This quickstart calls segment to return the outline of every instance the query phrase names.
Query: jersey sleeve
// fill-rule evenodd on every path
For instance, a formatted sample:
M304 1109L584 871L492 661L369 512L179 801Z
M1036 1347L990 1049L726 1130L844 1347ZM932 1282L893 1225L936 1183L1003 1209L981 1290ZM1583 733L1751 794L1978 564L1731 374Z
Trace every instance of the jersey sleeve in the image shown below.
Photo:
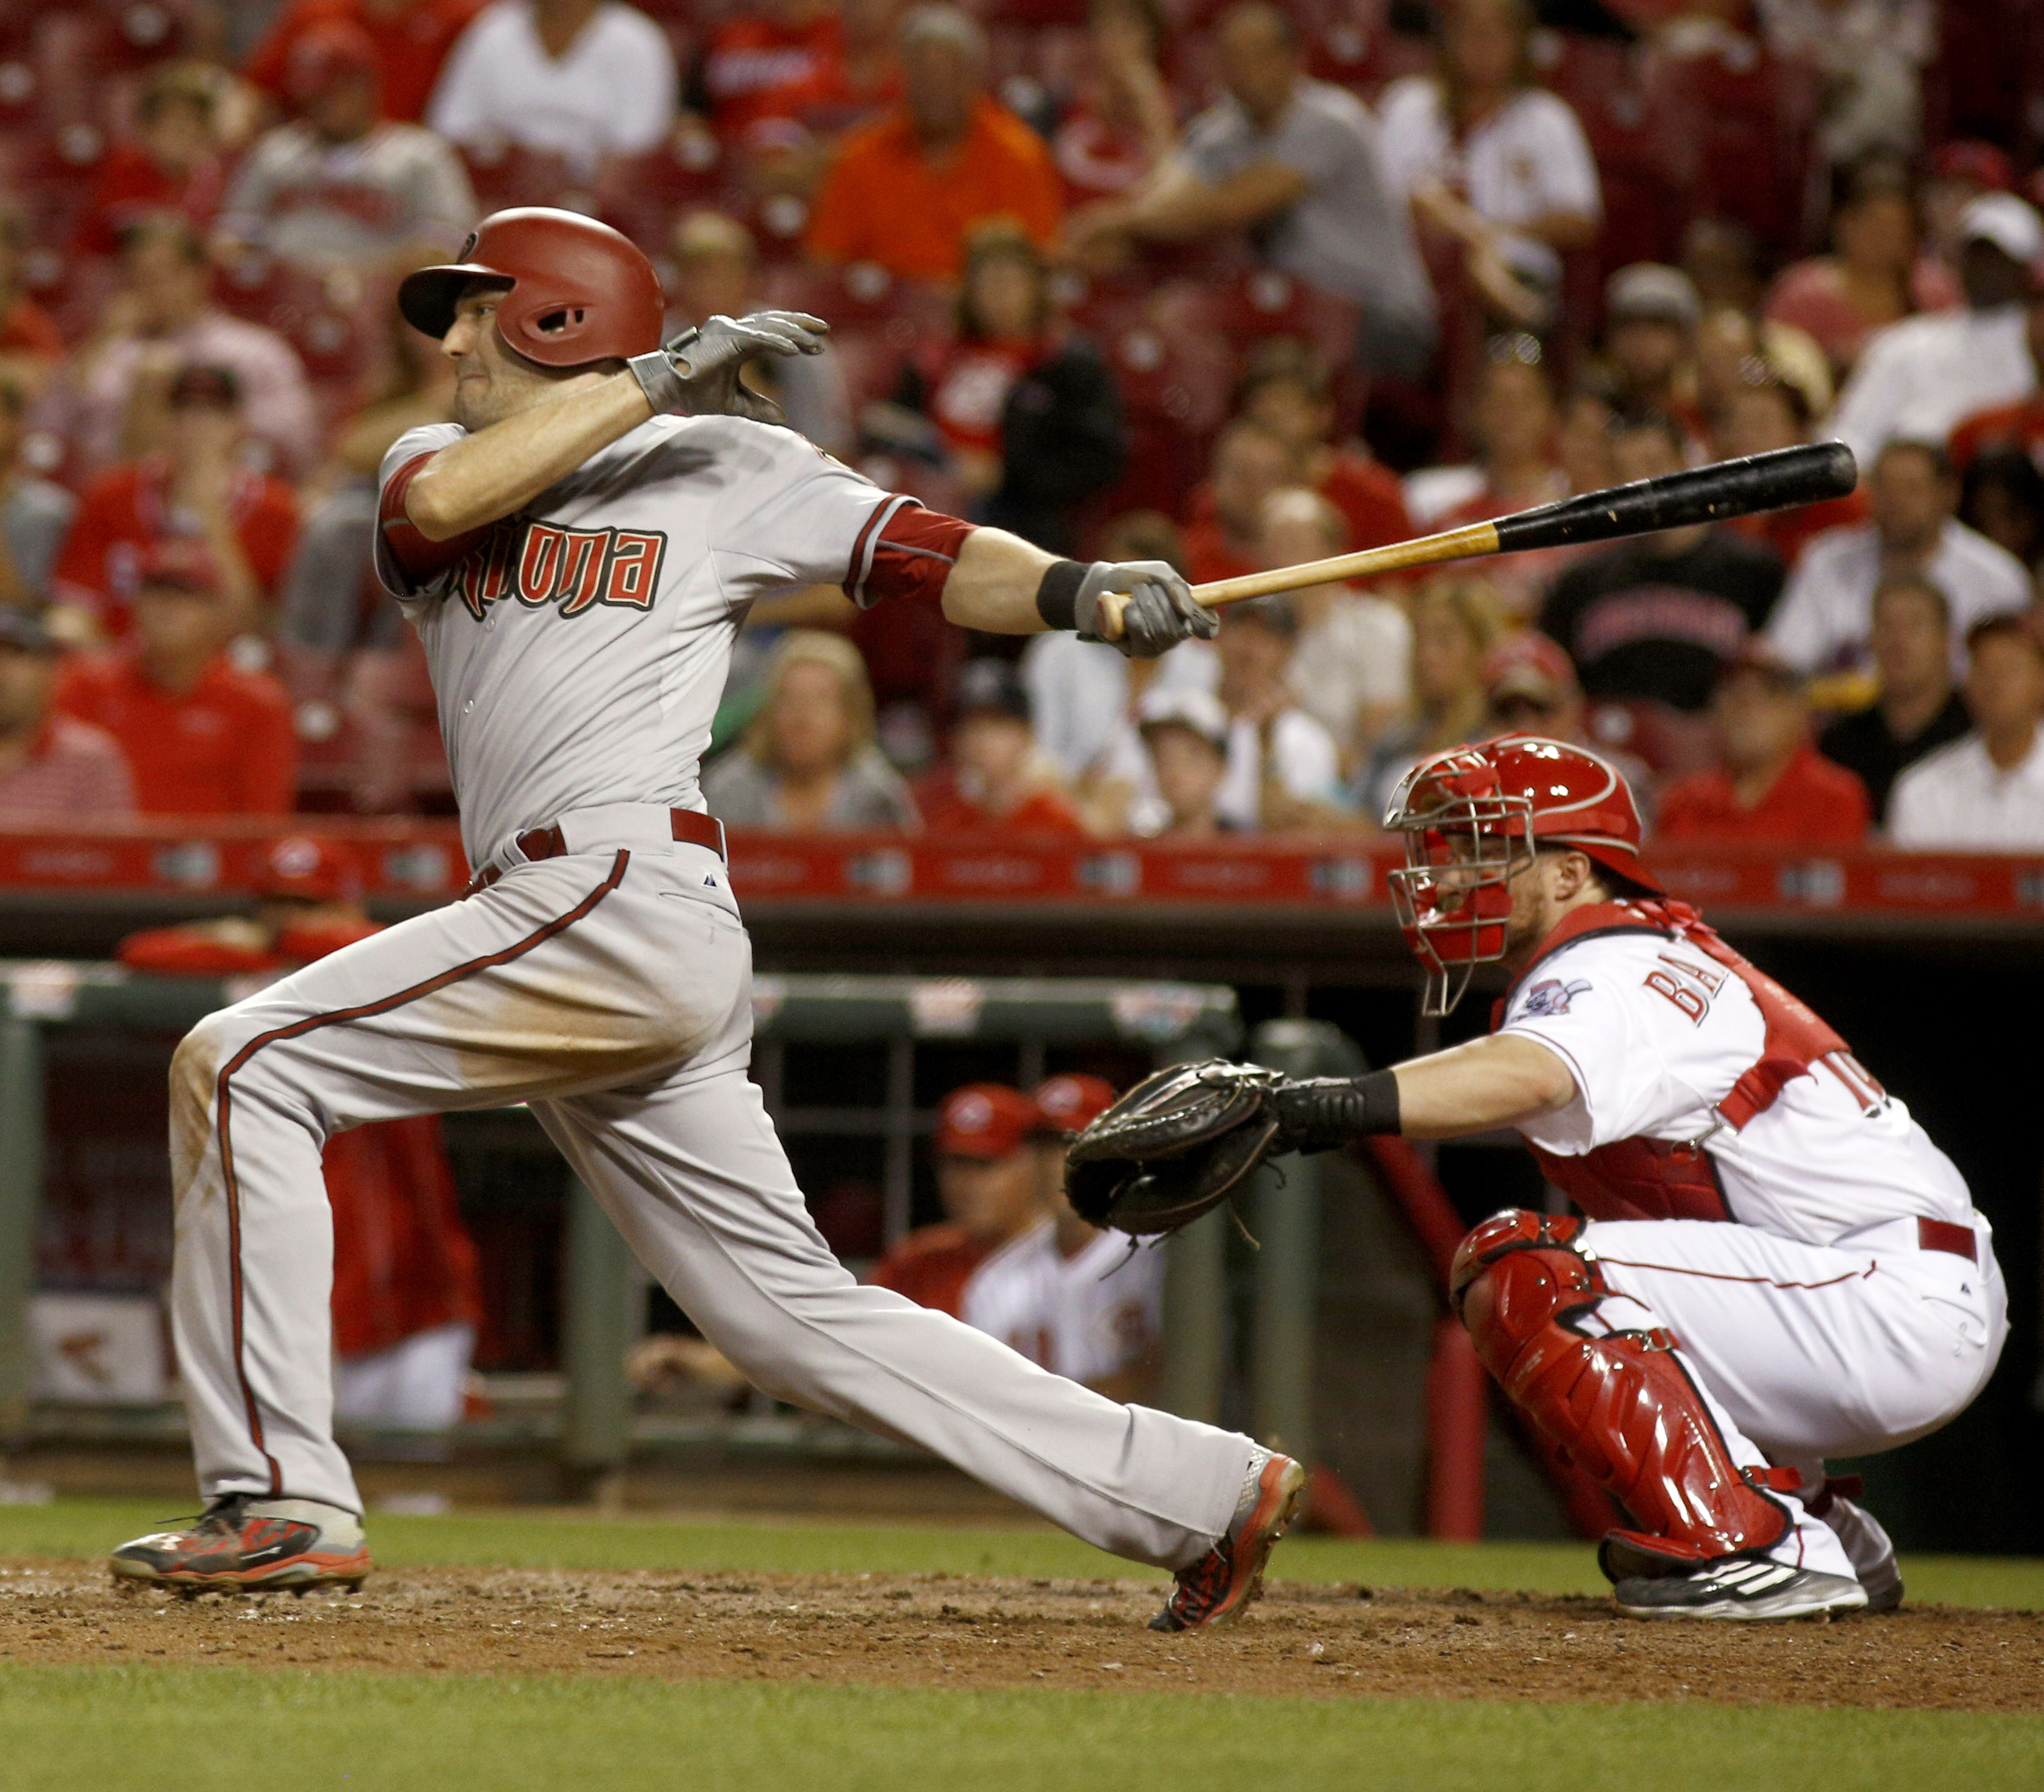
M1700 953L1652 936L1629 935L1618 940L1586 940L1540 964L1512 994L1500 1033L1534 1039L1562 1059L1576 1083L1577 1098L1563 1110L1520 1128L1531 1142L1560 1156L1577 1156L1626 1138L1695 1136L1712 1125L1710 1111L1764 1051L1765 1028L1743 982Z
M734 504L717 543L718 571L735 598L753 598L774 590L837 583L863 609L886 599L940 593L972 525L924 508L914 498L886 491L789 430L760 431L766 456L733 490Z
M488 532L481 529L441 543L430 540L411 523L405 509L405 497L413 478L434 454L463 438L466 433L455 424L425 425L405 433L386 454L379 473L379 499L374 542L375 569L385 589L400 598L421 597Z

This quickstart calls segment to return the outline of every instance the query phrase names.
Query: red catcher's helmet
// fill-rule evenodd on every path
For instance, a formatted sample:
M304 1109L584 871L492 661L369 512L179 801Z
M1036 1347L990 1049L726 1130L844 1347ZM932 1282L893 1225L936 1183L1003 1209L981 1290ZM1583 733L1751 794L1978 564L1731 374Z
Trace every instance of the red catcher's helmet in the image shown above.
M408 322L428 336L444 337L454 322L458 300L471 279L499 280L509 287L495 313L495 328L507 348L546 367L568 368L649 352L660 347L666 299L651 261L626 237L605 224L575 213L550 208L524 207L501 210L485 218L469 237L455 263L421 269L407 276L398 289L398 308Z
M1439 1017L1450 1011L1468 986L1475 965L1500 960L1507 950L1506 924L1511 913L1510 879L1531 865L1542 847L1576 849L1632 887L1658 895L1661 888L1639 861L1642 827L1635 800L1622 775L1597 755L1567 743L1532 736L1509 736L1478 746L1451 749L1420 763L1403 779L1387 811L1384 825L1405 836L1407 865L1389 874L1393 900L1405 937L1427 974L1422 1012Z

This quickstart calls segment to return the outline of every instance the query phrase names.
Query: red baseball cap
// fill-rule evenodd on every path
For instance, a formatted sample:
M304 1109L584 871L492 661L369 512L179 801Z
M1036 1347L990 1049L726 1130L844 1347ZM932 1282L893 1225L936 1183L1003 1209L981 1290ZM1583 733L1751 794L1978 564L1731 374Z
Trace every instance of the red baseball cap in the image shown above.
M1934 178L1969 183L1985 190L2007 192L2014 187L2014 170L2008 156L1996 146L1977 139L1959 139L1938 146L1930 158Z
M352 850L341 843L309 835L291 835L277 840L266 853L259 875L257 892L259 896L296 898L319 902L350 902L359 898L363 886L361 868Z
M150 544L140 555L136 582L140 588L157 586L216 595L222 587L219 571L210 554L201 543L182 538L169 538Z
M1024 1148L1040 1125L1037 1104L1016 1088L989 1083L969 1084L951 1092L939 1107L935 1132L935 1149L939 1156L960 1156L991 1161L1006 1157Z
M333 20L303 35L292 46L287 59L286 83L290 98L301 106L321 97L344 79L359 77L380 82L380 61L375 41L364 29L343 20Z
M1042 1129L1058 1135L1078 1132L1111 1106L1116 1098L1116 1090L1105 1079L1088 1075L1066 1073L1050 1077L1036 1090L1035 1097Z

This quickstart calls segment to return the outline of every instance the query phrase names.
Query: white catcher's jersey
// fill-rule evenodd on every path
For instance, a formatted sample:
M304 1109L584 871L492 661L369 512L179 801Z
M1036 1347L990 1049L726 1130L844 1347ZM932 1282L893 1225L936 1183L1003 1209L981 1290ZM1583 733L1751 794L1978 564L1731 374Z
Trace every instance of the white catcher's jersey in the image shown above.
M425 647L470 863L480 867L510 838L573 810L615 803L701 809L697 772L726 679L733 639L751 601L817 583L859 586L861 567L887 517L912 501L889 494L790 431L733 417L659 417L638 426L502 523L457 564L424 584L409 579L378 529L376 558L382 581L402 600ZM409 431L384 458L382 483L466 434L451 423Z
M1068 1259L1058 1251L1052 1224L1047 1220L993 1253L973 1271L963 1290L959 1314L966 1324L997 1339L1055 1374L1085 1383L1096 1384L1135 1363L1160 1335L1162 1257L1155 1240L1143 1240L1132 1252L1128 1236L1104 1232Z
M1849 1064L1835 1071L1827 1060L1787 1082L1776 1100L1736 1132L1712 1112L1764 1052L1765 1025L1751 990L1736 974L1683 941L1646 931L1593 933L1565 944L1538 964L1514 992L1500 1031L1532 1037L1559 1053L1576 1079L1577 1098L1562 1111L1519 1129L1534 1145L1566 1158L1631 1138L1703 1142L1717 1171L1732 1220L1788 1238L1827 1247L1885 1221L1912 1216L1969 1225L1973 1218L1969 1192L1957 1169L1898 1101Z

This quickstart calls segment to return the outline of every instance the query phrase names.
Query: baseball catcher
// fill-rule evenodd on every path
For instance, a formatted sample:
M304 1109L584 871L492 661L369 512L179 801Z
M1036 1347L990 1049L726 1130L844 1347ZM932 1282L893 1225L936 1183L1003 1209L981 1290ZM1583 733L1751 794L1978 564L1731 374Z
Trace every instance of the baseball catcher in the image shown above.
M647 1266L722 1355L775 1397L923 1445L1105 1549L1177 1571L1160 1629L1193 1629L1232 1617L1251 1598L1304 1484L1299 1465L1230 1432L1102 1398L946 1316L853 1279L819 1236L747 1071L751 1023L750 947L697 777L739 627L759 597L836 583L858 603L930 597L955 624L999 633L1101 629L1104 597L1128 599L1124 650L1151 656L1216 626L1167 565L1062 561L996 529L978 529L880 489L770 420L739 375L751 358L814 352L825 326L796 313L722 319L663 346L661 285L647 258L617 232L573 213L521 208L485 218L457 263L409 275L398 305L454 364L455 421L406 433L384 462L376 552L379 575L423 640L474 878L464 898L341 949L200 1024L172 1066L173 1319L206 1512L191 1525L140 1538L113 1552L124 1578L188 1590L358 1583L370 1568L359 1493L331 1431L332 1225L319 1171L325 1139L367 1121L525 1102Z
M1523 1414L1630 1515L1599 1550L1619 1609L1633 1616L1767 1619L1898 1605L1903 1586L1887 1534L1823 1462L1892 1448L1942 1426L1970 1403L1992 1373L2008 1329L1991 1232L1954 1165L1817 1014L1725 944L1692 908L1669 898L1641 860L1639 813L1623 779L1595 754L1557 741L1518 737L1437 755L1406 777L1385 817L1407 846L1392 887L1407 940L1426 971L1425 1013L1451 1010L1479 964L1500 963L1512 976L1487 1036L1354 1079L1301 1079L1218 1061L1165 1070L1135 1087L1082 1132L1069 1155L1072 1205L1090 1221L1136 1233L1173 1229L1227 1198L1263 1159L1385 1132L1435 1140L1516 1127L1549 1179L1586 1217L1506 1210L1470 1232L1454 1260L1450 1295L1485 1364Z

